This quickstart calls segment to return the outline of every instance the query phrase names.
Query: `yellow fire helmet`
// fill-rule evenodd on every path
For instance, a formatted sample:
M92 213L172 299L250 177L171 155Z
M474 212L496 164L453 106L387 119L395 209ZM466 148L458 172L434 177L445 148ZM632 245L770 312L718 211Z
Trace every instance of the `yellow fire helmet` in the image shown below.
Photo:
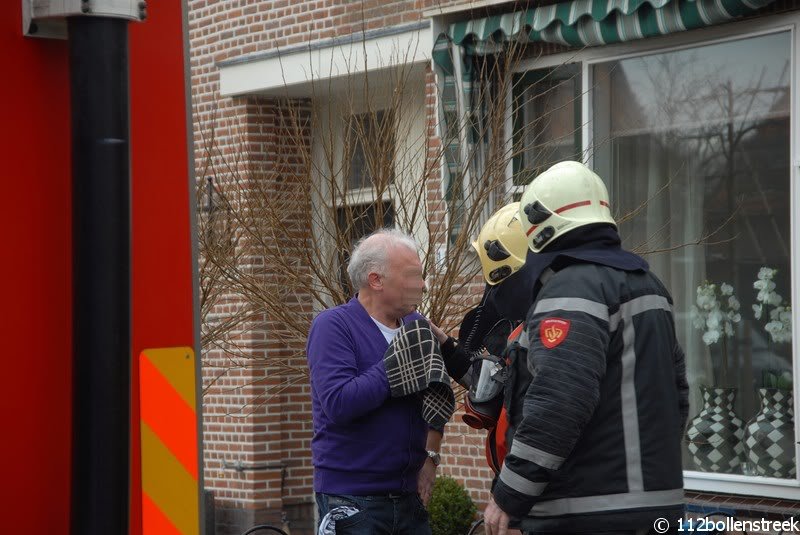
M517 271L524 265L527 252L527 242L518 218L520 202L515 202L505 206L497 211L490 217L481 230L476 241L472 245L479 257L484 277L488 284L495 285Z
M555 239L568 232L582 226L598 223L608 223L616 227L616 223L611 214L607 189L601 178L581 162L564 161L554 165L534 179L526 188L520 203L519 216L523 232L526 234L529 248L534 252L540 252Z

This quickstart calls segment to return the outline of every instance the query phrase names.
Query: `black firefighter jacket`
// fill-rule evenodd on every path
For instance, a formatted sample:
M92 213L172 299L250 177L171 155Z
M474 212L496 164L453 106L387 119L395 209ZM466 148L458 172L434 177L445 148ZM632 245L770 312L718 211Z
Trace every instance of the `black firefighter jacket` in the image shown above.
M681 454L681 439L689 410L684 355L676 339L671 297L661 282L649 271L625 271L590 263L575 263L556 271L538 293L526 319L526 329L519 341L508 346L512 372L506 385L505 400L510 425L507 438L510 449L493 490L494 501L525 531L574 533L647 528L660 516L672 521L683 516L684 499Z

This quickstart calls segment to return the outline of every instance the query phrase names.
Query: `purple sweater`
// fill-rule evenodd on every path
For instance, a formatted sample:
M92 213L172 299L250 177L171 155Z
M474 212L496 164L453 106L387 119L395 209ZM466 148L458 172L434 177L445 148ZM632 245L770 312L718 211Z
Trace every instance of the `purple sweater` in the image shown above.
M390 390L383 363L383 357L388 345L382 333L355 296L347 303L322 312L312 321L307 346L312 392L312 406L314 430L312 445L315 491L332 494L373 495L394 492L417 492L417 475L426 457L425 453L427 426L421 415L421 400L416 396L390 399ZM416 312L403 319L404 323L423 317Z

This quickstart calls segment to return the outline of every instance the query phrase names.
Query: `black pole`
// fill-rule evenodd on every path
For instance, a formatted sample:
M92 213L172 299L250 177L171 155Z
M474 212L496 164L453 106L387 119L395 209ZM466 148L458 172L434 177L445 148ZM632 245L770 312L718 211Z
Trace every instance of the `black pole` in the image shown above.
M75 17L68 20L72 126L73 277L73 409L71 534L76 535L127 534L129 523L130 331L130 185L127 21L97 17Z

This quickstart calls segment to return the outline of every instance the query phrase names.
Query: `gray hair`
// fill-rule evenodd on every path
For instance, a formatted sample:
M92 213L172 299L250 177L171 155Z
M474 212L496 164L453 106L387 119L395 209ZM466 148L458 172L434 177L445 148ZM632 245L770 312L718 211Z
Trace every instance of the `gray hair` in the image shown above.
M347 272L355 291L367 285L369 273L373 272L385 275L389 251L396 247L405 247L419 255L419 247L416 241L409 234L396 229L384 228L378 230L367 236L360 239L356 244L352 252L347 269ZM369 239L380 235L383 239Z

